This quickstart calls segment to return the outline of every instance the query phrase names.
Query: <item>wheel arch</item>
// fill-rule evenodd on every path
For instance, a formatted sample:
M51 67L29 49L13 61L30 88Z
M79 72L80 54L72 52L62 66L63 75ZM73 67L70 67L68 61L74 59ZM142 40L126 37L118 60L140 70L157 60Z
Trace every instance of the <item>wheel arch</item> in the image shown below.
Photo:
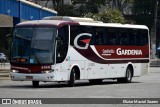
M134 70L133 65L130 61L130 64L129 62L126 68L126 71L129 67L130 68L132 73L132 78L134 75Z
M69 79L70 78L71 72L74 68L75 70L76 76L76 80L79 80L80 78L80 66L79 68L78 64L73 64L71 67L69 75Z

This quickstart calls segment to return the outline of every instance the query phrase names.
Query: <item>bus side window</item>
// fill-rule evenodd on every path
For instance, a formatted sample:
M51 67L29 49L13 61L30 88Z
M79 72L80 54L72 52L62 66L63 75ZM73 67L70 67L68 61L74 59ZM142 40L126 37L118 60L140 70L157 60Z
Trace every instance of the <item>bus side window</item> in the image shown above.
M141 46L142 45L141 42L141 35L139 31L136 36L136 45Z
M68 37L69 37L68 33L69 35L68 30L68 26L63 26L65 27L59 28L58 32L58 36L59 40L58 38L57 42L56 57L56 62L59 63L60 63L65 60L66 54L67 56L68 46Z
M87 35L84 34L83 33L92 34L92 27L86 26L78 26L80 25L77 26L73 25L75 26L71 26L70 36L71 40L70 44L73 46L75 45L74 42L75 39L78 35L83 34L79 37L77 41L77 45L78 45L82 47L86 46L86 43L83 41L91 39L91 37Z
M148 43L148 31L146 30L141 30L141 44L143 45L147 45Z
M122 28L124 29L119 29L118 38L118 44L121 45L128 45L128 36L127 29Z
M81 31L79 32L83 33L87 33L92 35L92 27L88 26L81 26ZM89 36L83 35L85 36L80 37L78 41L78 45L83 47L84 46L87 44L81 41L85 40L90 39L92 38ZM91 42L91 41L90 40L90 42Z
M105 45L105 29L103 28L94 28L96 29L95 32L94 37L95 35L95 43L93 44L98 45Z
M80 35L80 26L76 26L72 25L70 28L70 43L73 47L74 45L74 40L79 33Z
M137 46L136 41L137 30L131 29L129 31L129 45L135 46L136 44Z
M108 28L107 31L107 40L108 38L107 44L110 45L117 45L117 29Z

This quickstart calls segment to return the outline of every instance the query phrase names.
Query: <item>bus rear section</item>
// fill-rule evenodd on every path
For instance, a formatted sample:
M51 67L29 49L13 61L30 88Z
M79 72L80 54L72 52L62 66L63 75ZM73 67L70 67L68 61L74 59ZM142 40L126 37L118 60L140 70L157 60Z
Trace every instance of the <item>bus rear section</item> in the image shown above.
M71 40L70 42L73 49L72 54L72 60L76 61L77 59L77 62L82 59L86 60L85 65L82 66L87 66L87 69L84 74L84 75L88 75L83 77L88 79L92 82L99 82L106 78L115 79L117 79L119 83L120 82L131 82L132 78L133 77L137 77L148 74L149 63L150 55L149 31L147 27L142 25L124 25L120 24L94 23L90 23L80 22L80 26L76 25L71 25L70 28L71 33L70 34Z

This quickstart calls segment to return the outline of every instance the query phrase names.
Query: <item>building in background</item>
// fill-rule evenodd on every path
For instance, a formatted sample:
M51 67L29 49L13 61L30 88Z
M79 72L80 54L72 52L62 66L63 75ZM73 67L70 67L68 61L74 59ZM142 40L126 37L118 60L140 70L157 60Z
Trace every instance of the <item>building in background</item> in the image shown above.
M45 7L52 9L54 9L54 5L57 3L61 3L67 5L71 5L72 4L71 0L26 0L42 6Z
M10 50L10 45L11 45L13 29L16 24L22 21L29 20L39 20L43 18L44 17L50 16L54 16L58 14L57 13L55 10L46 8L37 4L33 3L32 0L27 1L25 0L0 0L0 52L5 53L9 58Z

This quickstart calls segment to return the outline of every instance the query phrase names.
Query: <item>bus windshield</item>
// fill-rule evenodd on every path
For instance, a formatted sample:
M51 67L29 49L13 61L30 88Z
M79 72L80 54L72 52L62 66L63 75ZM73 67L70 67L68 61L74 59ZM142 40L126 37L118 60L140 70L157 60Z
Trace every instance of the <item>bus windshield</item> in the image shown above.
M28 64L45 64L54 63L54 54L55 40L57 29L55 28L37 27L28 27L22 28L24 27L18 27L20 28L16 28L14 33L13 42L11 50L12 55L11 56L11 62L17 63Z

